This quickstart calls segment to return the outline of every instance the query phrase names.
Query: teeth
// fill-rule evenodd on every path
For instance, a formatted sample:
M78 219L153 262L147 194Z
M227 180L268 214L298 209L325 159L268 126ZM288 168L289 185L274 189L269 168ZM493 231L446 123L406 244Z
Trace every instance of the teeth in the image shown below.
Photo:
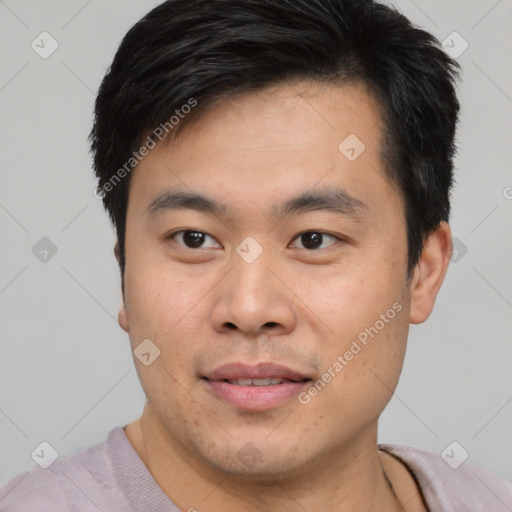
M262 386L277 385L282 383L285 380L283 379L263 378L261 379L239 378L241 379L232 379L227 381L231 384L242 386Z
M245 379L240 379L230 380L229 382L232 384L243 386L251 386L252 384L252 379L251 379L243 378Z

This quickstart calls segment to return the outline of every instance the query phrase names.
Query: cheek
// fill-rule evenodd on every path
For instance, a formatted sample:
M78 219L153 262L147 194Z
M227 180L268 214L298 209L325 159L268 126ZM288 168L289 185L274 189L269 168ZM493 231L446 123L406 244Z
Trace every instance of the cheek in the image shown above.
M318 412L329 409L336 419L344 423L350 419L352 425L360 425L374 420L380 414L391 397L399 378L405 353L408 330L407 302L404 295L405 269L383 251L374 250L374 262L367 260L351 267L350 272L341 269L322 280L308 283L306 289L311 307L329 327L329 336L319 341L318 351L322 352L323 372L317 387L319 393L311 401L317 400Z
M190 374L190 362L196 354L204 350L205 339L209 339L207 332L210 303L209 294L219 277L216 273L203 271L201 275L192 274L190 270L186 273L183 268L176 265L170 265L168 261L159 261L145 264L139 263L136 268L127 268L126 279L127 309L130 325L130 338L134 349L143 339L150 338L160 349L159 362L174 375Z
M183 269L177 268L164 260L151 259L150 254L140 255L134 254L133 265L127 265L126 272L126 292L131 315L137 320L150 325L158 332L165 332L172 328L193 306L199 302L204 289L204 280L198 280L184 277Z
M354 264L336 266L327 273L317 274L308 277L296 276L293 281L298 297L304 297L304 302L310 311L314 312L329 329L329 334L334 338L346 340L357 335L361 331L375 323L396 302L402 303L403 297L404 277L405 270L400 268L392 261L386 262L383 257L374 262L364 261L362 257Z
M146 366L134 358L139 379L146 394L160 411L170 408L176 411L183 409L183 415L187 415L187 411L192 405L190 396L182 390L188 388L193 379L192 364L193 357L200 349L200 340L205 338L200 334L200 326L204 324L199 317L205 312L201 310L201 299L206 293L206 286L198 286L196 282L176 278L177 272L163 271L162 266L149 265L140 271L133 272L131 268L126 275L126 285L130 326L129 334L132 350L135 350L142 340L149 339L158 347L159 355L150 365Z
M375 320L359 332L364 334L366 338L356 336L350 337L339 336L329 349L330 355L324 358L324 372L313 386L317 389L306 407L312 407L311 416L316 418L325 417L320 423L330 436L337 437L342 433L349 439L354 435L377 420L392 396L398 382L405 353L405 342L408 332L401 317L396 316L379 331L375 325ZM302 404L309 399L305 396ZM359 330L352 328L352 332ZM405 314L403 309L400 315Z

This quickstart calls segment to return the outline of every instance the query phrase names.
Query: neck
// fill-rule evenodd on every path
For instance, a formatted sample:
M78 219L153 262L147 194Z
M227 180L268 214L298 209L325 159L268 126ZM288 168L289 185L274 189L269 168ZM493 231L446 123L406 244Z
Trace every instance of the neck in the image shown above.
M207 510L213 512L259 512L275 509L285 512L300 510L342 510L346 512L395 512L402 509L386 477L376 443L377 424L372 425L355 440L351 440L343 446L329 451L308 462L307 466L286 474L273 475L269 473L247 476L226 473L211 465L197 454L170 437L156 417L146 407L141 418L128 425L125 430L126 435L157 483L168 497L182 510L195 511Z

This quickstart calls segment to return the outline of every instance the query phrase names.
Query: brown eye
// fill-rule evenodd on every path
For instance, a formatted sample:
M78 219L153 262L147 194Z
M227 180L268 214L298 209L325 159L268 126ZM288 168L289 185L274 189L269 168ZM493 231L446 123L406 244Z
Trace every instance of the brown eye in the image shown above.
M220 244L215 243L209 246L204 246L205 240L210 239L213 241L215 240L207 234L203 232L192 230L183 230L174 233L168 237L168 239L177 240L179 244L186 248L193 249L200 249L212 247L216 247Z
M309 250L315 250L321 248L326 248L335 243L340 239L322 232L311 231L300 234L295 240L300 240L302 247L298 248L303 248ZM327 245L322 246L329 239L333 240L333 242Z

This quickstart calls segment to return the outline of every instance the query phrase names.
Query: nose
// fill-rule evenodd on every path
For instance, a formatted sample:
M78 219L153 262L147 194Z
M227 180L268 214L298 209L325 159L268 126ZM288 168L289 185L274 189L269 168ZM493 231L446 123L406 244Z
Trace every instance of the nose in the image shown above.
M256 260L251 262L247 261L236 253L232 256L233 265L230 271L216 289L216 298L212 313L212 319L215 330L222 333L238 330L248 336L255 337L265 334L270 335L286 334L294 329L296 321L296 311L293 306L294 296L288 281L292 278L283 271L269 251L264 251Z

